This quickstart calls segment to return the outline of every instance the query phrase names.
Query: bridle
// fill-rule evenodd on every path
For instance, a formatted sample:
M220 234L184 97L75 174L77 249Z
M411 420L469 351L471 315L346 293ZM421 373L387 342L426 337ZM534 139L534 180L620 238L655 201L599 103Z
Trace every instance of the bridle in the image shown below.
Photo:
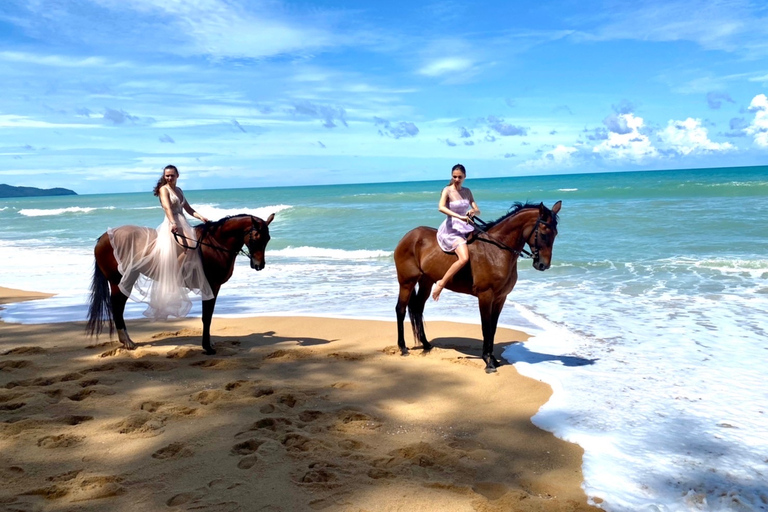
M209 247L218 251L237 255L241 254L251 259L250 248L247 244L243 244L248 248L249 252L244 251L242 247L234 250L210 244L202 240L210 233L204 228L202 233L199 239L193 239L179 233L172 233L177 244L187 250L199 250L200 246L204 246ZM251 228L244 237L252 238L253 233L257 231L256 227L252 225ZM194 246L187 245L186 241L191 241L195 243Z
M488 237L488 239L476 237L476 239L490 243L519 256L523 255L538 262L540 249L538 241L539 237L539 226L543 225L553 230L557 228L550 222L545 222L540 215L537 219L532 234L534 238L534 243L529 245L531 248L531 252L527 251L524 247L519 250L510 247L492 235L485 229L489 225L477 216L469 217L470 222L476 227L476 229ZM484 226L479 227L478 222Z

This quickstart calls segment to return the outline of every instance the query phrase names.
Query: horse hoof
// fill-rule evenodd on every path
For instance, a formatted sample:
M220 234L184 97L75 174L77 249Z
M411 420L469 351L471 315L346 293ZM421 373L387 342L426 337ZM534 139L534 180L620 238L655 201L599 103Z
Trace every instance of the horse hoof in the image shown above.
M214 355L217 353L215 349L211 348L205 348L203 351L205 355Z
M410 354L409 350L407 348L403 348L402 350L401 348L401 356L406 357L404 356L409 356Z
M496 373L497 371L497 369L495 367L491 366L487 366L485 369L485 373L488 374Z

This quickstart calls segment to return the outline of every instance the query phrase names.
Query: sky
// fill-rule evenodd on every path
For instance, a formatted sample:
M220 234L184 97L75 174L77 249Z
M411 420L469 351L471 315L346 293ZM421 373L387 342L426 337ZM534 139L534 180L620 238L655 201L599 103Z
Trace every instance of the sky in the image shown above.
M452 164L462 162L471 178L619 171L766 165L768 157L768 2L743 0L581 1L413 1L147 0L1 0L0 5L0 183L22 186L71 188L79 193L132 192L150 190L168 163L178 166L183 189L198 189L406 181L449 178Z

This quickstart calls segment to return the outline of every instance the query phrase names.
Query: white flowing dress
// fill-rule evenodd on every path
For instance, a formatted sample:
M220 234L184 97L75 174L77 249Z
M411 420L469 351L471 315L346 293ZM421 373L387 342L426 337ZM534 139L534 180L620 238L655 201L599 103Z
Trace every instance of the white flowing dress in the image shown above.
M213 299L213 294L205 276L199 251L194 249L185 250L174 238L167 215L162 224L156 229L129 225L107 230L122 278L119 287L122 293L137 301L149 304L143 316L157 320L165 320L172 317L181 318L188 314L192 305L189 295L190 290L201 296L203 300ZM179 197L169 188L172 214L178 231L189 240L183 241L190 247L196 247L196 235L183 213L184 197Z

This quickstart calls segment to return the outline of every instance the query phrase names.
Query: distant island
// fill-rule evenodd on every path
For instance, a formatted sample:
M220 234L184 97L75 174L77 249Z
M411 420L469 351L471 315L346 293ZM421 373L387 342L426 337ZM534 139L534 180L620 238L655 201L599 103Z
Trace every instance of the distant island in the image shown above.
M5 184L0 184L0 198L15 197L57 196L70 195L77 195L77 193L69 189L61 188L42 189L33 187L22 187L12 186Z

